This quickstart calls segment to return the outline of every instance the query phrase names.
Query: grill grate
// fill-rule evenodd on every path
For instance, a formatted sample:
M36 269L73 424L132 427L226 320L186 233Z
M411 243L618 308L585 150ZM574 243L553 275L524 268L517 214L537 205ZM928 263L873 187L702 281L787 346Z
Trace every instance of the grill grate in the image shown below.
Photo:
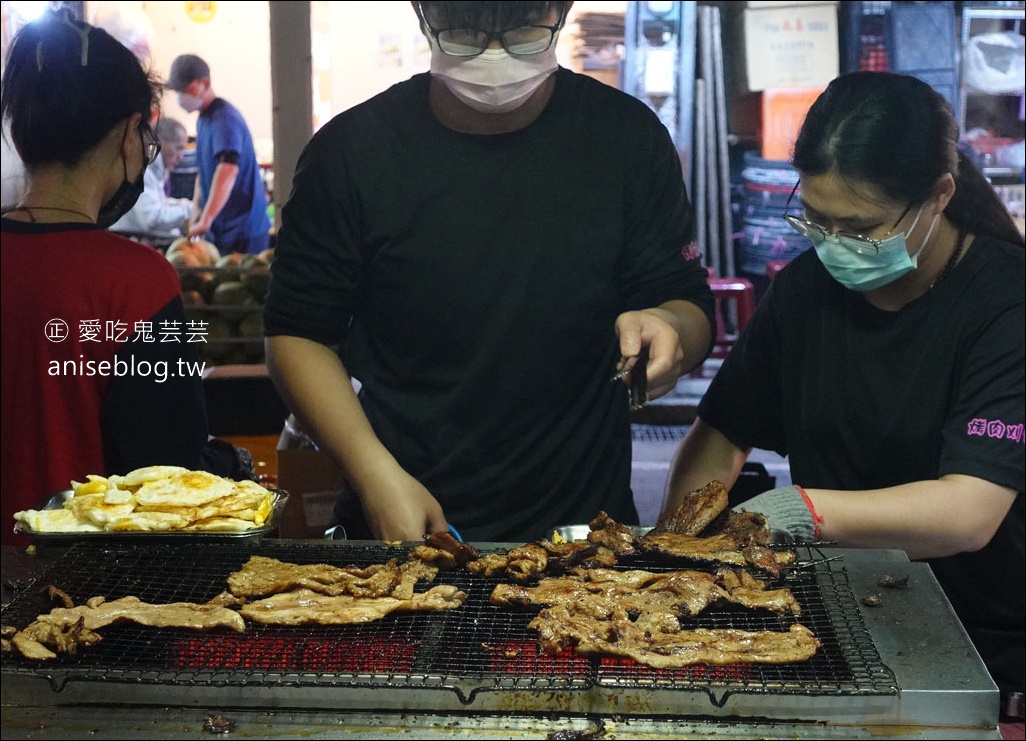
M453 688L467 704L481 690L577 690L598 685L620 689L703 689L717 705L730 693L811 694L897 694L894 676L882 662L858 610L844 569L827 561L791 571L784 580L803 606L800 621L816 634L823 646L812 660L792 665L695 666L671 670L650 668L625 659L583 657L572 651L554 657L540 652L536 633L526 627L534 613L489 604L489 595L499 580L478 578L466 572L440 572L435 582L455 584L468 594L465 604L456 610L422 613L395 613L373 623L349 626L265 626L249 622L245 634L149 628L127 624L103 628L101 643L42 665L11 653L3 656L3 672L46 677L57 690L70 680L98 679L191 686L313 686ZM51 583L66 592L77 605L98 594L111 599L132 595L151 603L182 601L207 602L226 588L226 578L256 553L290 562L364 566L407 557L406 549L371 544L262 542L258 544L207 544L203 550L171 545L78 544L53 563L46 572L2 611L2 624L23 628L49 607L44 592ZM684 627L786 630L794 618L729 607L710 609L685 623ZM690 566L637 557L623 567L663 571ZM805 549L806 563L821 556L817 551Z
M685 437L689 429L689 425L652 425L631 423L631 433L632 441L639 442L678 442Z

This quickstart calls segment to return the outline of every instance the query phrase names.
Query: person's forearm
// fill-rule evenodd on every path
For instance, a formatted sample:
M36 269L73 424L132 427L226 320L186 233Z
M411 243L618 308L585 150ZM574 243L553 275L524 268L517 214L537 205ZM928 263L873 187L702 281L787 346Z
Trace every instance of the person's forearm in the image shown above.
M390 471L398 464L379 441L364 413L342 362L331 348L304 338L288 336L274 336L266 339L265 344L267 364L271 378L289 408L320 447L339 463L349 481L359 492L375 472Z
M197 175L194 181L194 186L192 200L192 211L190 221L194 223L199 221L200 216L202 213L202 203L204 199L203 192L199 176Z
M729 489L734 484L747 457L748 451L737 448L724 436L698 418L693 424L673 457L661 512L668 512L680 505L688 492L705 487L710 481L719 480Z
M931 558L978 550L989 542L1014 502L1016 492L974 477L950 474L937 481L919 481L883 489L860 491L839 491L805 488L806 492L820 518L820 538L846 547L895 548L903 550L912 558Z
M705 313L696 305L690 302L681 300L672 300L649 311L655 312L671 325L677 333L684 356L682 365L688 372L706 359L712 338L709 321Z
M226 204L233 190L238 174L239 169L238 165L223 162L218 164L213 175L210 189L197 224L204 232L209 231L213 222Z

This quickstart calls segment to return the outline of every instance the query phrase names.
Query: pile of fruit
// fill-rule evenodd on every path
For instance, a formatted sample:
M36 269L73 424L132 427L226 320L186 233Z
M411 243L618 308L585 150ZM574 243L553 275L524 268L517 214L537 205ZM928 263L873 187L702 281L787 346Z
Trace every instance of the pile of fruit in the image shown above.
M262 309L270 277L269 267L273 257L273 248L256 255L236 253L222 256L215 245L203 240L191 240L183 237L171 244L164 255L177 268L181 281L183 299L188 319L206 322L206 341L197 345L200 358L210 365L264 362Z

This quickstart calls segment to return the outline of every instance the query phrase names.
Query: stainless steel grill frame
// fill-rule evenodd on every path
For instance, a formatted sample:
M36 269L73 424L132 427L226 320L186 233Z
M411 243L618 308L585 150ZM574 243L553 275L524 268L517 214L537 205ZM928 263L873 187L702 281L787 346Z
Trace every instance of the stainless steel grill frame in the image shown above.
M843 551L844 559L790 571L785 580L804 607L800 620L825 643L818 656L800 665L715 667L656 670L629 661L568 655L553 658L537 652L537 636L526 628L532 613L493 606L486 602L495 582L464 573L441 572L436 582L456 583L470 595L461 609L435 613L393 614L378 622L357 626L274 627L249 624L245 634L160 630L128 625L103 629L104 640L74 657L44 664L5 654L3 661L3 705L47 707L78 704L131 706L208 707L377 712L477 714L558 713L586 716L731 719L745 723L833 723L853 726L928 724L987 729L996 724L996 690L969 670L970 690L919 693L918 678L895 670L882 658L871 625L874 615L857 604L858 589L849 577L850 560L863 552ZM369 543L264 541L258 545L205 544L202 549L169 545L84 544L70 549L3 610L2 623L22 627L50 608L37 597L51 583L66 591L77 604L100 593L110 599L132 594L148 602L207 601L226 588L225 578L256 552L296 563L367 564L406 558L407 549ZM694 620L699 626L784 629L791 619L739 609L714 609ZM678 562L632 561L629 567L662 570L687 567ZM820 560L821 552L799 552L804 563ZM927 568L925 584L931 593L936 584ZM899 675L917 679L903 687ZM993 690L994 713L986 709ZM899 558L894 566L914 566Z

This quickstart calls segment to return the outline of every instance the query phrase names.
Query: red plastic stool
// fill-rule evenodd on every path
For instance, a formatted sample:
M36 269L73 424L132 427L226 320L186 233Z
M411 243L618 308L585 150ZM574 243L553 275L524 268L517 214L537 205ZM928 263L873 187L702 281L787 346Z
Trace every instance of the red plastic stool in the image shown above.
M741 331L752 317L755 310L755 292L753 284L748 279L736 277L716 277L709 275L708 282L715 297L716 337L709 357L721 359L726 357ZM733 302L736 312L736 321L728 321L724 306L727 301ZM703 378L703 366L698 366L690 375Z

